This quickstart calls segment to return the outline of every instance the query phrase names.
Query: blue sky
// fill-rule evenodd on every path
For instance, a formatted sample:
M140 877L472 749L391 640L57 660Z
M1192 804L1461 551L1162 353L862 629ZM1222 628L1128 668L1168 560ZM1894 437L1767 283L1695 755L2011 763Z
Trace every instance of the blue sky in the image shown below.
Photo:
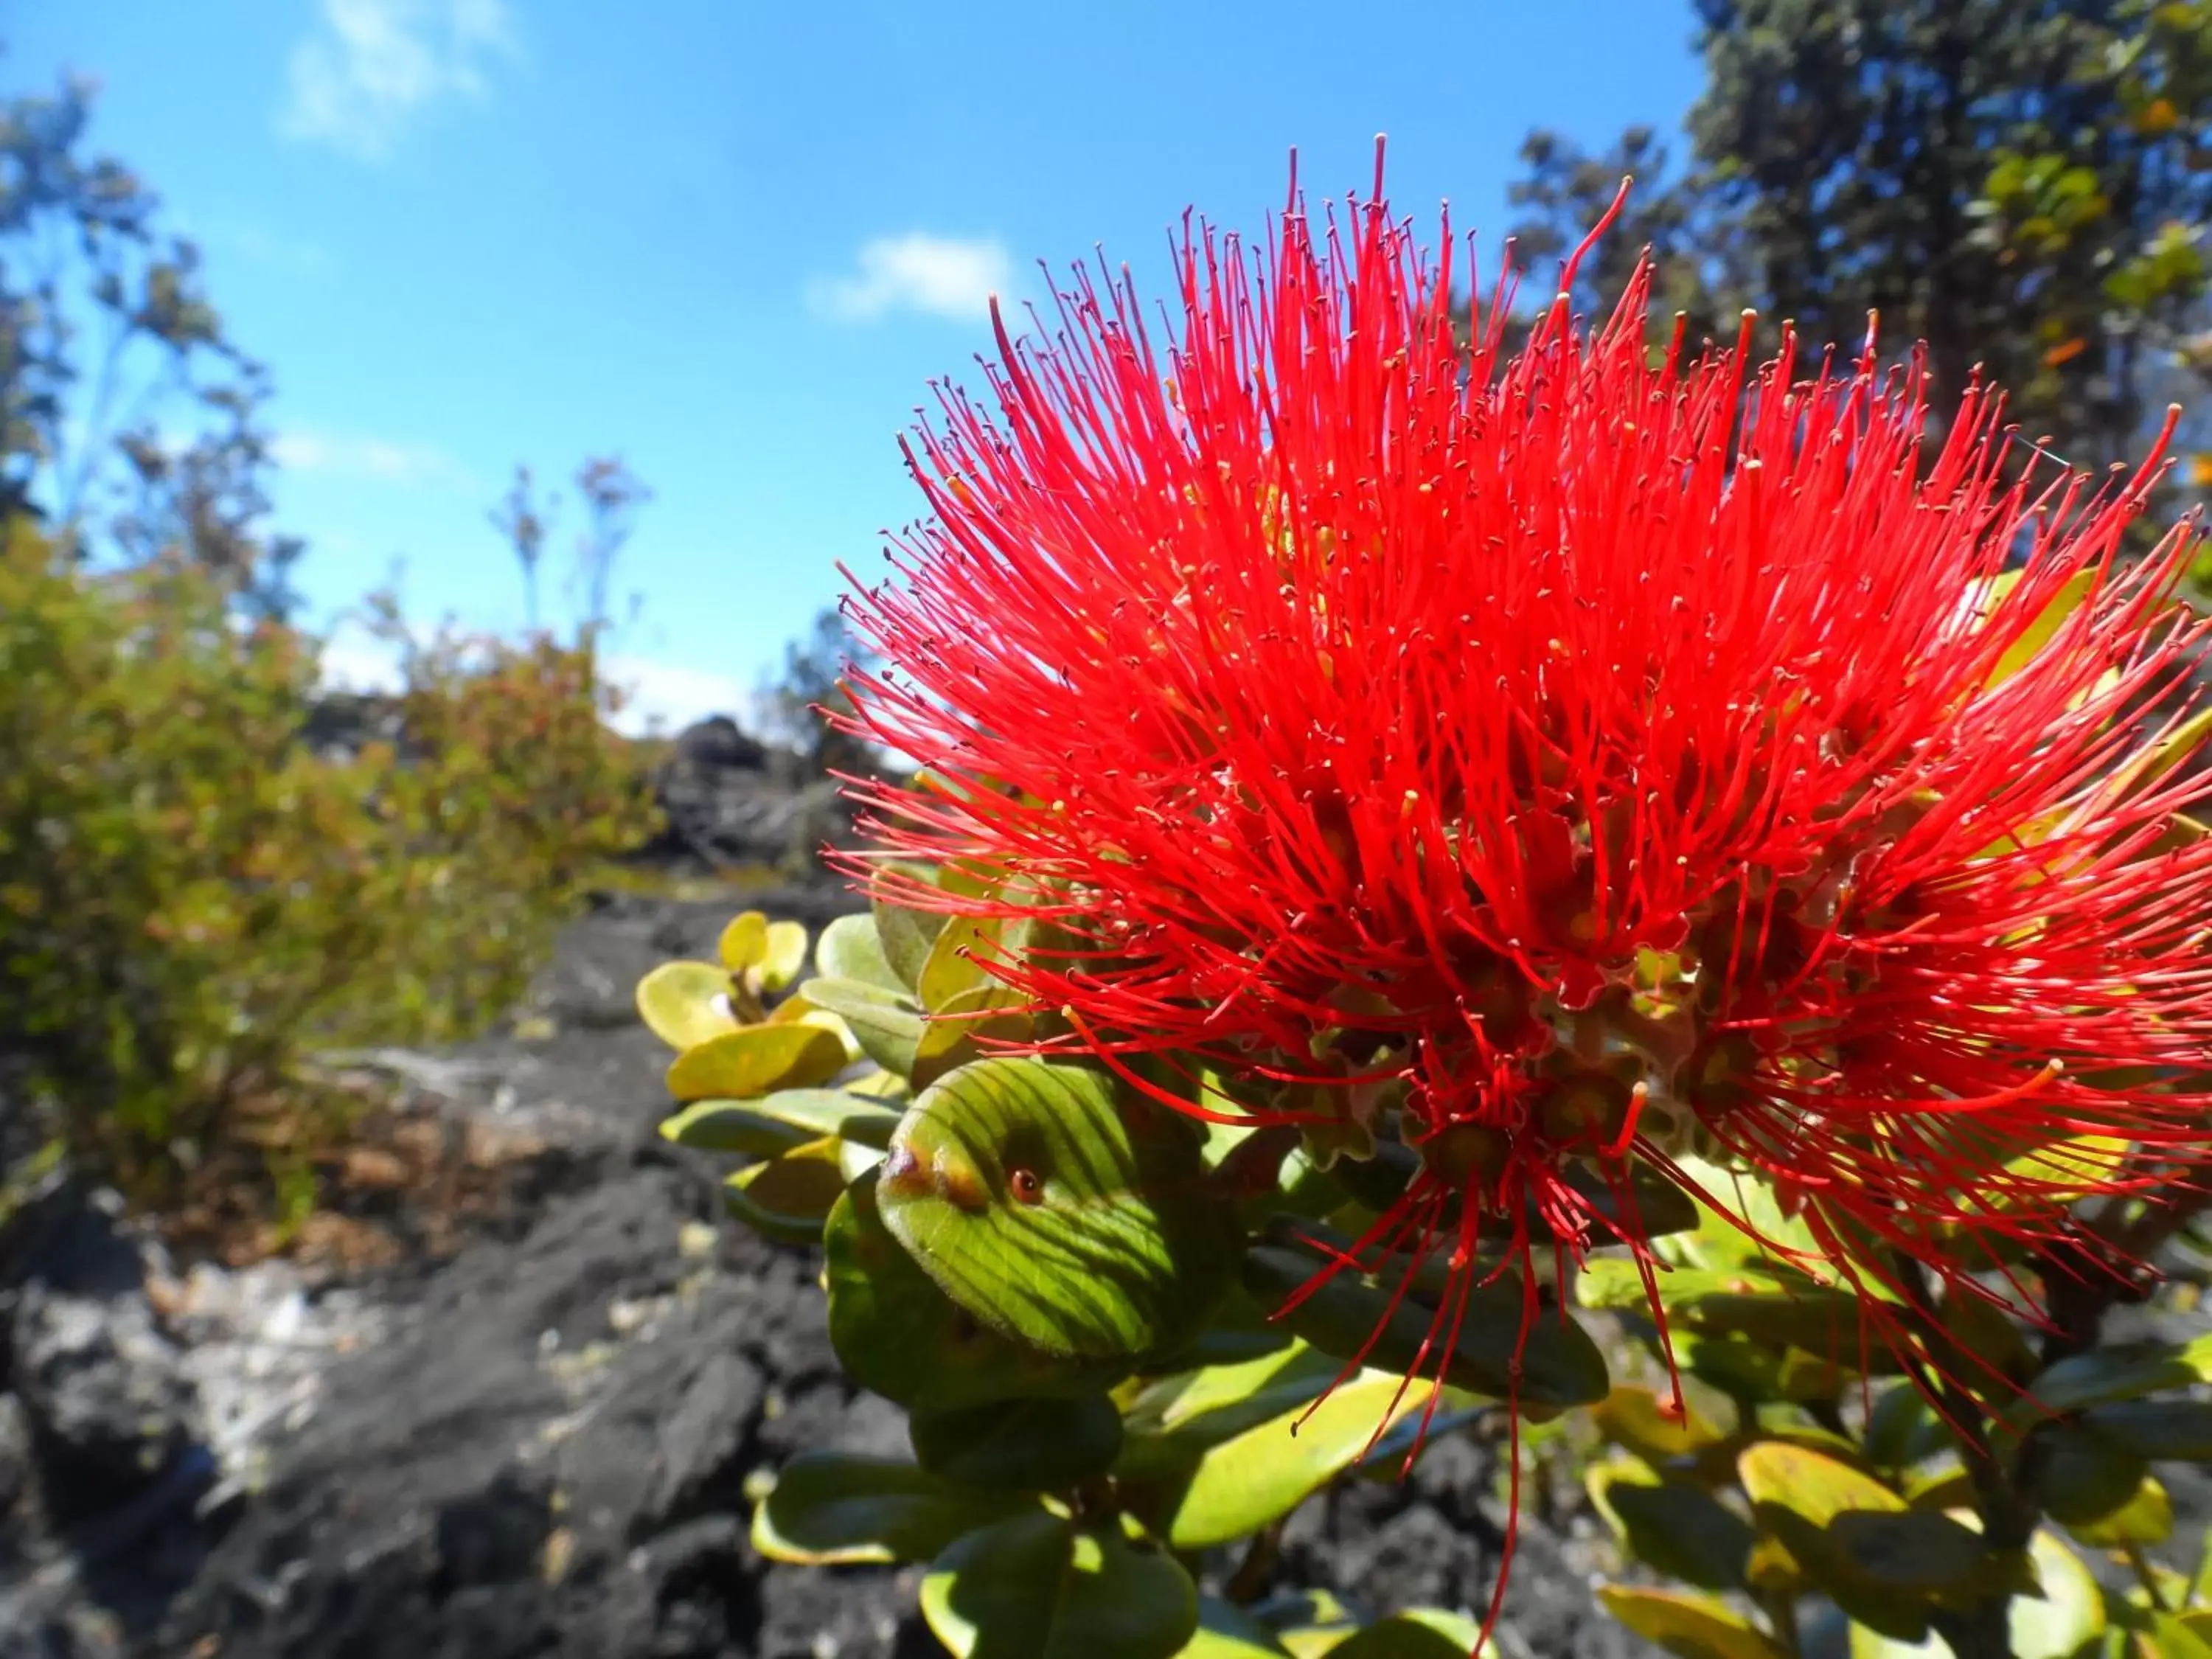
M519 461L565 477L586 454L617 453L654 489L616 579L643 607L614 648L647 709L676 720L741 702L837 586L836 562L876 568L883 532L918 509L896 446L935 375L977 380L986 292L1041 295L1040 258L1059 270L1099 246L1139 272L1164 270L1167 229L1190 204L1224 225L1257 228L1280 199L1291 148L1311 191L1337 195L1368 179L1374 134L1389 133L1393 202L1425 215L1448 197L1459 226L1500 227L1519 141L1540 124L1597 145L1634 120L1675 129L1698 88L1686 0L1185 1L1178 4L767 5L713 0L14 0L0 69L15 91L46 88L65 68L101 82L94 140L145 175L205 252L209 284L236 338L275 373L278 523L311 542L299 574L317 618L328 617L404 559L409 613L503 629L522 621L520 580L485 516Z

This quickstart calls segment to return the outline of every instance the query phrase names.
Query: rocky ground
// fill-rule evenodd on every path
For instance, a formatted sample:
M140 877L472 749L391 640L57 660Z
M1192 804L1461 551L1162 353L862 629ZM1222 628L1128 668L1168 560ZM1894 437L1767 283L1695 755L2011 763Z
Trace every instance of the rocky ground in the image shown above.
M655 1139L661 1051L630 1016L629 988L643 969L672 954L706 954L728 906L623 899L575 925L512 1036L434 1055L385 1052L346 1059L398 1090L398 1121L444 1146L460 1169L441 1227L362 1226L395 1248L183 1270L98 1202L62 1191L43 1199L0 1249L0 1657L84 1659L109 1655L491 1659L559 1654L599 1659L812 1659L937 1653L914 1610L913 1574L769 1565L747 1543L748 1484L803 1447L903 1450L901 1417L844 1384L826 1340L816 1259L720 1223L714 1173ZM1385 1609L1413 1602L1480 1607L1501 1541L1492 1449L1464 1436L1437 1446L1407 1486L1357 1485L1308 1508L1287 1532L1279 1576ZM1642 1649L1595 1609L1588 1582L1597 1557L1587 1521L1524 1526L1500 1653L1625 1656ZM842 902L818 888L763 896L768 908L818 921Z

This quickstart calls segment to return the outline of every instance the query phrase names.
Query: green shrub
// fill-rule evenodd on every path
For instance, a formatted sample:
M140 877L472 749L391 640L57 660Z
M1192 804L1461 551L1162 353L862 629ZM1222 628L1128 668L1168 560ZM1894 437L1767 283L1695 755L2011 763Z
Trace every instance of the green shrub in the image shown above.
M264 1168L291 1169L326 1122L305 1060L321 1045L448 1038L484 1027L509 1005L594 866L647 828L642 781L599 717L612 703L597 675L591 640L499 644L444 636L410 654L403 705L409 755L375 744L349 762L319 759L297 740L317 679L314 641L275 623L244 626L207 574L163 562L110 576L88 574L18 520L0 550L0 1051L27 1062L42 1134L146 1200L173 1199L189 1171L246 1143Z

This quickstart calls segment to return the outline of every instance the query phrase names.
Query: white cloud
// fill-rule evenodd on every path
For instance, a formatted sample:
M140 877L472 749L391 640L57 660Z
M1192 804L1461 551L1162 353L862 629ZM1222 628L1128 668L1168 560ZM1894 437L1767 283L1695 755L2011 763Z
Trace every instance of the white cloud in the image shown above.
M419 112L448 98L484 99L489 93L488 70L495 60L514 55L516 44L505 0L320 0L321 27L295 47L289 61L286 99L277 115L278 130L287 137L327 144L364 161L388 156Z
M325 689L359 693L397 691L404 683L396 647L373 636L340 633L325 641L319 658L321 682Z
M626 735L639 736L656 728L670 733L709 715L725 714L749 730L753 699L735 678L714 672L689 668L633 655L613 654L602 664L608 682L624 690L628 700L611 724Z
M994 239L962 240L915 232L868 240L859 252L856 270L842 276L819 279L809 286L807 300L816 313L840 321L870 321L898 308L965 320L985 316L992 295L1006 294L1012 284L1012 262L1005 247Z
M394 441L362 434L343 434L295 428L276 435L270 445L270 454L281 467L295 471L407 487L435 486L481 490L482 485L465 467L431 446Z

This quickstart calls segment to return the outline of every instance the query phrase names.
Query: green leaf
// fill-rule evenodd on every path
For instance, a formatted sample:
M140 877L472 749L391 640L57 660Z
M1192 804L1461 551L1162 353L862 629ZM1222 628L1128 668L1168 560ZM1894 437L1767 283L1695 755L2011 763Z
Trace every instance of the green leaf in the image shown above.
M803 973L807 956L808 934L804 925L789 920L769 923L757 966L759 983L763 990L772 994L784 990Z
M1025 998L988 970L986 965L1018 957L1027 944L1030 925L1026 918L962 915L951 918L935 938L916 979L916 990L924 1008L934 1014L957 1006L971 1012L991 1007L1017 1008L1024 1005Z
M843 1167L841 1142L830 1136L805 1143L771 1160L738 1171L725 1182L725 1196L731 1213L765 1237L784 1243L811 1243L821 1241L824 1222L844 1190L848 1178Z
M1679 1417L1650 1389L1619 1384L1591 1412L1593 1424L1603 1436L1656 1467L1690 1457L1723 1443L1726 1437L1719 1428L1686 1403Z
M680 1103L711 1098L747 1099L784 1088L807 1087L824 1082L846 1065L845 1048L834 1033L812 1025L796 1024L743 1026L685 1050L672 1065L667 1074L668 1092Z
M1033 1021L1030 1012L1010 1005L1001 988L974 987L957 995L925 1021L909 1075L917 1089L923 1089L963 1067L992 1057L993 1045L1020 1042L1033 1034Z
M2040 1595L2016 1594L2009 1603L2009 1635L2012 1659L2078 1659L2102 1633L2105 1625L2103 1599L2095 1583L2077 1558L2047 1531L2039 1531L2030 1541L2029 1559ZM1937 1637L1913 1641L1893 1639L1859 1624L1850 1629L1850 1659L1948 1659L1952 1650Z
M2039 1530L2030 1541L2029 1556L2040 1596L2015 1595L2011 1603L2009 1625L2014 1659L2070 1659L2101 1633L2106 1623L2102 1597L2094 1578L2078 1557L2048 1530Z
M1950 1432L1918 1389L1908 1381L1892 1386L1878 1397L1869 1416L1864 1443L1868 1461L1887 1469L1902 1468L1935 1456L1954 1443Z
M1862 1358L1880 1366L1886 1358L1879 1343L1863 1356L1859 1297L1840 1286L1823 1285L1784 1267L1743 1263L1723 1270L1674 1267L1656 1273L1658 1295L1671 1320L1685 1329L1711 1336L1741 1335L1771 1346L1797 1348L1841 1367L1856 1370ZM1633 1261L1602 1257L1587 1263L1577 1286L1585 1306L1639 1310L1648 1306L1648 1294Z
M963 1534L1035 1507L1035 1498L964 1490L904 1462L836 1452L809 1452L796 1458L779 1473L773 1488L756 1510L751 1532L754 1547L769 1559L811 1565L927 1560Z
M915 987L931 948L950 918L945 914L908 909L878 896L872 896L871 905L882 957L899 982L909 989ZM891 866L934 884L941 881L943 872L915 863Z
M757 910L748 910L735 916L725 926L718 939L717 956L726 975L739 975L760 963L766 952L769 923L765 914Z
M787 1089L741 1103L744 1109L813 1137L832 1136L878 1150L887 1147L902 1114L883 1103L841 1091L821 1089Z
M1693 1376L1737 1399L1753 1405L1773 1401L1804 1404L1834 1400L1856 1376L1838 1364L1795 1348L1777 1349L1740 1334L1719 1337L1688 1333L1674 1337L1677 1356Z
M993 1489L1036 1491L1067 1487L1106 1472L1114 1463L1123 1445L1121 1414L1103 1394L1073 1398L1012 1400L940 1413L915 1412L909 1421L909 1437L918 1462L927 1469L966 1486Z
M638 982L634 997L641 1019L658 1038L681 1053L738 1030L739 1024L730 1008L730 975L714 964L680 960L659 964Z
M2212 1461L2212 1402L2197 1400L2137 1400L2093 1407L2081 1413L2083 1425L2125 1449L2146 1459L2200 1462Z
M1271 1629L1239 1607L1215 1597L1203 1596L1200 1600L1199 1628L1176 1659L1287 1659L1288 1650L1277 1641Z
M1608 1613L1627 1628L1681 1659L1786 1659L1782 1650L1733 1609L1711 1596L1603 1584L1596 1594Z
M1230 1286L1240 1231L1233 1209L1210 1194L1196 1137L1185 1122L1097 1069L1028 1059L994 1059L967 1066L929 1087L905 1115L884 1165L878 1193L885 1223L944 1291L980 1321L1036 1347L1071 1357L1130 1358L1170 1350L1195 1334Z
M910 988L891 967L884 953L872 915L850 915L834 919L822 932L816 943L814 957L817 975L823 978L858 981L903 998Z
M2039 613L2020 632L1999 658L1986 684L1992 687L2024 671L2056 637L2075 611L2094 591L2100 576L2095 569L2084 569L2069 578ZM2015 615L2005 617L2006 626L2011 626L2017 613L2014 607L2005 605L2002 611L1992 611L1992 617L2012 610Z
M957 1659L1174 1659L1198 1629L1198 1594L1185 1570L1126 1521L1085 1528L1072 1521L1042 1513L1012 1518L969 1534L943 1551L922 1582L920 1601L926 1621Z
M1254 1357L1164 1377L1146 1385L1127 1406L1124 1416L1126 1439L1115 1474L1127 1480L1187 1474L1209 1448L1318 1399L1342 1371L1340 1363L1293 1340L1290 1346Z
M1123 1364L1063 1361L1010 1340L979 1322L948 1298L885 1226L878 1210L877 1179L871 1175L853 1182L830 1212L823 1236L830 1342L843 1369L856 1384L918 1412L950 1411L1017 1398L1082 1396L1111 1387L1127 1374Z
M1844 1516L1902 1516L1909 1513L1902 1498L1869 1475L1819 1451L1771 1440L1748 1447L1738 1458L1738 1475L1753 1506L1759 1528L1795 1567L1826 1591L1850 1618L1888 1636L1913 1642L1925 1638L1928 1628L1926 1603L1893 1586L1885 1589L1867 1571L1863 1558L1887 1559L1885 1553L1863 1538L1852 1551L1850 1528L1838 1536L1835 1525ZM1933 1511L1911 1511L1942 1521Z
M1365 1372L1344 1384L1315 1407L1296 1408L1247 1430L1205 1450L1185 1485L1169 1500L1162 1530L1170 1546L1179 1550L1209 1548L1249 1534L1279 1518L1360 1457L1381 1431L1408 1412L1425 1408L1431 1389L1387 1373Z
M920 1013L905 995L855 979L814 978L803 982L799 993L809 1004L839 1016L852 1032L862 1052L884 1069L903 1076L913 1072L918 1047L924 1035L924 1023Z
M1834 1563L1875 1589L1911 1595L1929 1595L1973 1589L1989 1578L1992 1554L1976 1532L1942 1513L1926 1510L1908 1510L1895 1514L1853 1510L1837 1515L1828 1522L1826 1542Z
M2203 1613L2177 1615L2156 1611L2150 1617L2152 1648L2160 1659L2212 1659L2212 1614Z
M2051 1517L2071 1527L2089 1525L2111 1516L2135 1497L2148 1472L2146 1460L2080 1423L2047 1426L2039 1435L2033 1467L2033 1489Z
M691 1149L772 1158L818 1137L819 1132L781 1122L753 1109L754 1103L725 1100L697 1101L659 1123L658 1131L662 1139Z
M1437 1609L1411 1609L1364 1627L1347 1640L1328 1650L1329 1659L1464 1659L1475 1650L1482 1633L1480 1624L1461 1614Z
M1610 1385L1603 1356L1578 1323L1556 1309L1538 1310L1522 1346L1523 1295L1521 1279L1509 1273L1469 1291L1456 1346L1450 1351L1443 1381L1453 1387L1493 1397L1507 1397L1515 1389L1516 1349L1520 1366L1516 1398L1522 1406L1587 1406L1604 1398ZM1316 1348L1348 1360L1365 1351L1364 1364L1401 1373L1413 1364L1434 1323L1440 1334L1425 1364L1431 1370L1443 1358L1443 1326L1432 1310L1407 1297L1391 1311L1395 1287L1346 1269L1282 1315L1280 1322ZM1244 1287L1263 1308L1280 1308L1325 1265L1323 1258L1308 1249L1259 1244L1244 1253Z
M2111 1549L2162 1543L2173 1534L2173 1513L2169 1494L2154 1476L2146 1474L2132 1494L2123 1504L2099 1519L2069 1527L2078 1541L2091 1547Z
M2212 1379L2212 1337L2201 1337L2183 1346L2152 1345L2101 1348L2063 1359L2040 1373L2027 1384L2025 1398L2002 1413L2002 1420L2017 1429L2046 1418L2187 1387Z
M1668 1480L1634 1461L1618 1460L1593 1466L1585 1479L1592 1499L1631 1554L1659 1572L1704 1589L1741 1589L1755 1535L1751 1526L1705 1489L1685 1481Z

